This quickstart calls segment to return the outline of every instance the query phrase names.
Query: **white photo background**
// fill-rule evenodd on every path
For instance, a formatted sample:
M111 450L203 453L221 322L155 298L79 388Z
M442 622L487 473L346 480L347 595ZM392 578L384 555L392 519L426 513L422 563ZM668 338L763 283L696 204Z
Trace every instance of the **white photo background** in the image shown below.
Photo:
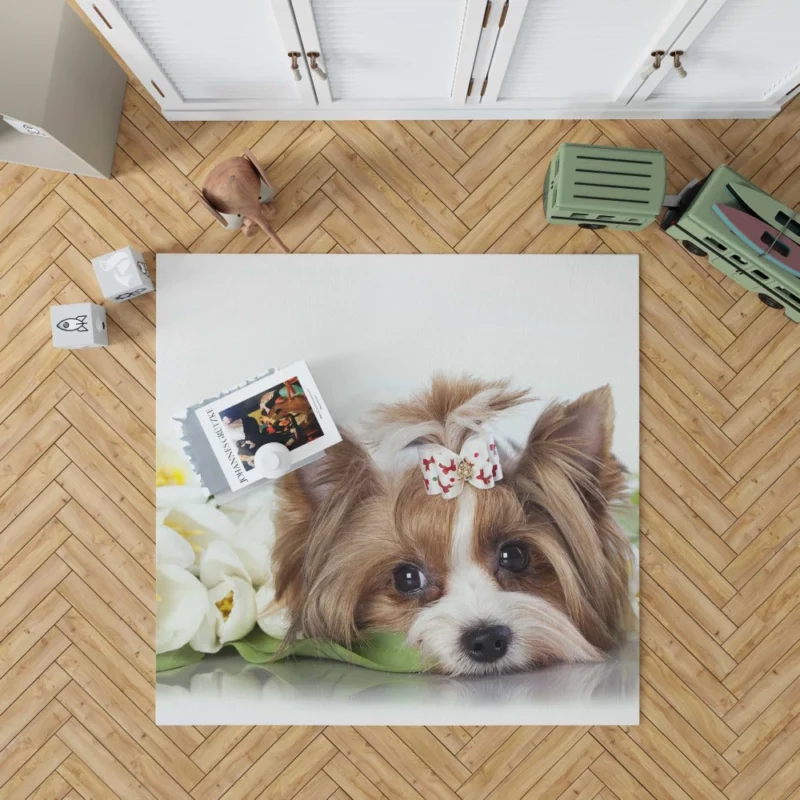
M638 610L638 265L636 257L503 257L292 257L292 296L303 299L296 307L242 291L236 304L235 324L204 321L220 314L220 282L270 285L269 270L286 280L285 259L236 256L163 256L159 258L158 334L157 565L157 640L160 722L331 721L340 711L298 706L297 687L335 681L340 695L345 686L367 687L389 679L386 673L414 672L420 664L398 634L352 650L301 642L285 654L301 658L272 662L289 622L284 611L275 607L270 557L275 535L267 512L274 499L269 487L219 507L201 487L178 443L172 418L181 409L267 370L305 358L334 419L338 425L356 429L375 403L401 399L424 387L434 371L512 379L514 386L528 386L541 401L502 423L509 438L521 440L546 401L569 400L600 385L611 384L616 410L614 451L630 470L631 504L618 510L617 518L634 547L636 566L630 573L630 593ZM266 670L295 694L282 696L265 716L250 716L242 710L190 711L181 693L181 712L168 700L180 692L203 697L212 665L229 679L246 674L249 685ZM407 695L423 709L425 693L443 692L440 678L400 673L391 678L394 702ZM466 325L473 335L451 350L437 345L437 326ZM630 722L638 707L638 696L619 714L558 718L554 721ZM375 676L332 673L325 656L384 671ZM463 316L478 299L485 313L478 328L470 328ZM512 694L532 687L531 679L516 675L504 684ZM467 724L463 717L442 712L433 722ZM453 696L457 708L461 699L481 690L459 687ZM409 719L408 702L393 721L425 721L424 715ZM568 676L573 685L584 685L583 671L576 668ZM539 683L569 674L555 667L552 678L538 676ZM203 359L186 357L186 341ZM498 721L514 719L510 711Z

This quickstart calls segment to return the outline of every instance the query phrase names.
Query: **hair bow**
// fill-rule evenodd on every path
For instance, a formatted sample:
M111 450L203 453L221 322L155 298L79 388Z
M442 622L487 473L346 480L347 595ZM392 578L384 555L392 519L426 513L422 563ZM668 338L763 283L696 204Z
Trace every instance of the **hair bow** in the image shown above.
M496 444L493 438L487 434L478 434L467 439L458 454L442 446L428 445L421 447L419 452L421 469L428 495L441 495L446 499L453 499L459 496L466 482L478 489L491 489L503 476Z

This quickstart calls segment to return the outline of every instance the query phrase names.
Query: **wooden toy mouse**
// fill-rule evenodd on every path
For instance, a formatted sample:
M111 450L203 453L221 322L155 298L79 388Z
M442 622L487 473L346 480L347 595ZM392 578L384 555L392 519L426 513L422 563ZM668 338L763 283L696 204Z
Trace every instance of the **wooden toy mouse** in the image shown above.
M237 228L241 226L248 237L255 234L256 227L260 227L276 244L282 252L289 253L288 249L278 236L268 220L276 213L271 204L274 191L264 171L250 151L246 150L243 156L229 158L219 163L209 174L205 182L200 198L211 213L226 228ZM267 188L262 192L262 184Z

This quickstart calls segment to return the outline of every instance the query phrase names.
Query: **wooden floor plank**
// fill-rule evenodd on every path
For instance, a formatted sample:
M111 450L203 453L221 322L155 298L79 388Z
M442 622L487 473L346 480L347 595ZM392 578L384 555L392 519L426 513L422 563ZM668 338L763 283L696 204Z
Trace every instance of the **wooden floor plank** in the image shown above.
M356 229L353 240L355 246L352 250L347 246L347 242L338 242L350 252L360 252L364 249L369 250L369 243L357 234L359 229L385 253L408 253L415 252L414 246L392 225L386 219L341 173L336 173L321 188L336 204L341 211L344 218L349 220ZM330 219L335 225L338 215L331 215Z
M401 123L406 130L425 147L432 156L446 169L453 175L470 157L448 136L444 133L441 127L434 122L421 120L422 121L402 121Z
M183 174L188 175L202 160L201 156L147 101L136 89L129 85L125 95L123 106L123 113L164 155L168 157Z
M341 172L342 155L355 153L375 174L386 185L381 194L388 199L398 197L424 221L423 226L431 228L433 232L451 247L457 243L466 232L466 228L442 200L425 186L386 145L362 123L346 122L329 123L338 136L325 150L326 157L338 159L335 165ZM395 215L404 210L403 205L394 200L391 207ZM338 142L343 142L346 146L343 151Z
M474 188L470 196L456 211L459 217L472 228L503 199L513 187L519 183L536 163L540 161L554 142L558 141L575 127L575 123L570 121L545 121L531 132L516 150Z
M641 532L659 547L671 562L692 579L694 586L712 600L717 607L721 607L736 594L736 590L703 556L688 540L683 537L646 501L641 502Z
M150 681L153 676L155 661L153 648L140 637L109 605L102 601L100 596L74 572L70 572L58 585L58 591L71 605L75 609L86 617L91 619L94 627L144 676Z

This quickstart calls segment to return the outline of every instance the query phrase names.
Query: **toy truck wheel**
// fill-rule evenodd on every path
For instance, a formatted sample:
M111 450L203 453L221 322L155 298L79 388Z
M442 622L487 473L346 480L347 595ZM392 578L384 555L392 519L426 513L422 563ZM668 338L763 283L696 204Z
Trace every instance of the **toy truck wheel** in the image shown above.
M707 257L707 252L703 250L692 242L688 240L683 240L682 244L685 249L692 254L699 257Z
M602 229L607 227L606 225L593 223L579 223L578 226L580 228L593 230L598 229Z
M784 307L782 304L770 296L763 293L759 293L758 297L761 302L767 306L774 309L782 310Z

